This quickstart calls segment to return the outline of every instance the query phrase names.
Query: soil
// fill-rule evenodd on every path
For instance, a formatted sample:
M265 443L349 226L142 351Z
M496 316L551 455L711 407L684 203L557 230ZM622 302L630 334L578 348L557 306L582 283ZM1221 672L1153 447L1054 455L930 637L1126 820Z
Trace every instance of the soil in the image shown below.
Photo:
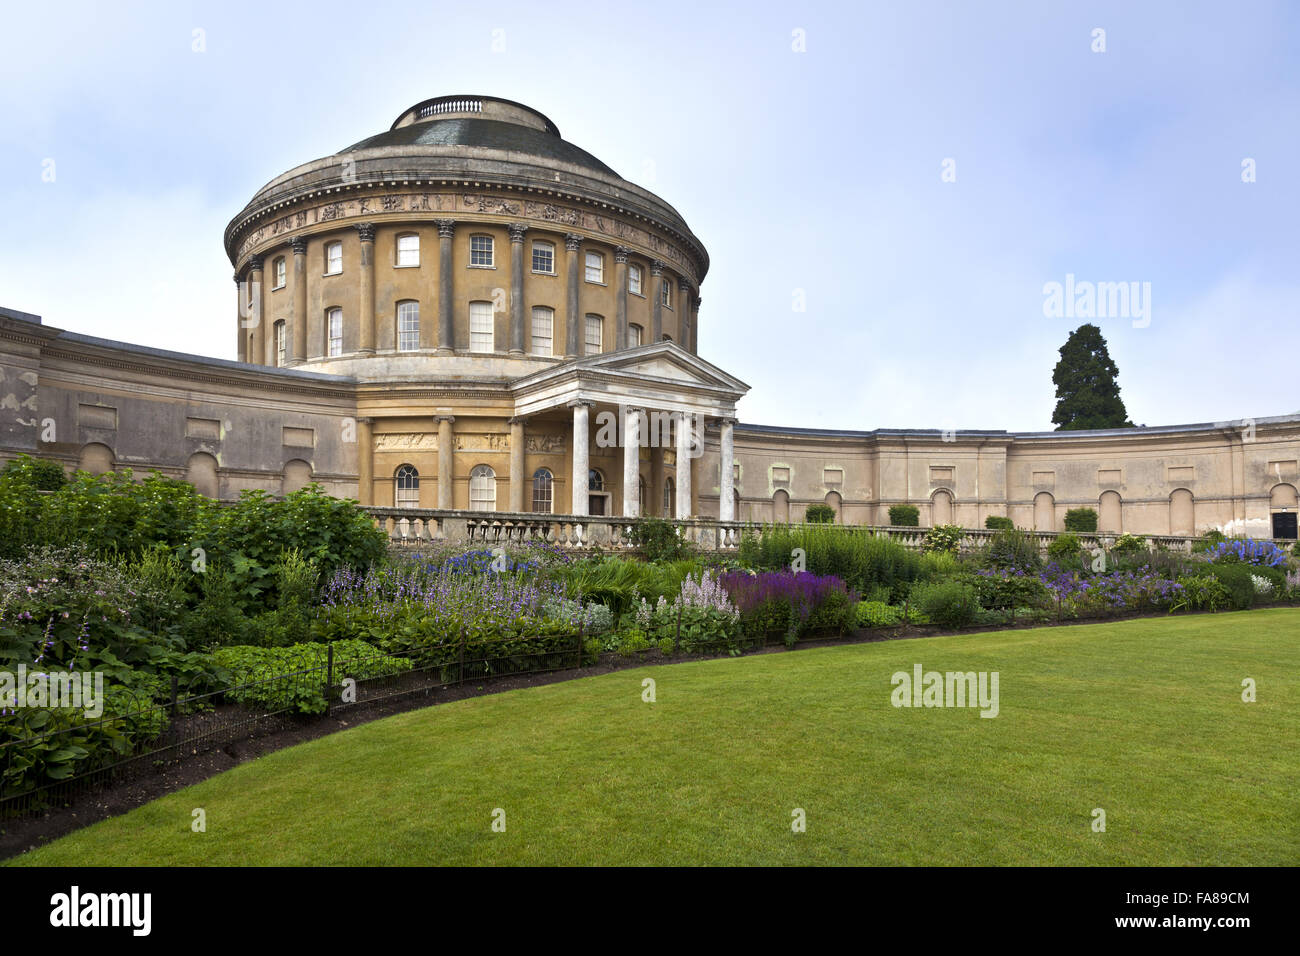
M359 703L329 716L287 717L256 725L231 740L158 767L151 766L135 776L81 795L71 806L50 809L25 817L0 822L0 860L28 851L85 826L127 812L153 800L202 781L248 761L285 748L392 715L458 700L659 664L702 659L699 655L664 655L653 649L637 657L624 657L614 653L603 654L597 664L558 671L502 676L458 685L422 686L401 696ZM845 636L800 640L794 650L949 635L1103 622L1074 620L1050 623L995 625L953 631L930 627L860 629ZM785 645L778 642L745 654L787 653ZM1165 612L1142 615L1128 615L1124 618L1167 616Z

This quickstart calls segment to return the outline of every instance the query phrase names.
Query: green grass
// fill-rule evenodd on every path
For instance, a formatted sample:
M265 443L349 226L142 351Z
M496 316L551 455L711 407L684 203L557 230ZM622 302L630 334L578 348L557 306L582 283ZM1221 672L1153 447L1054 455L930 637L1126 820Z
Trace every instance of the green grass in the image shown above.
M1300 738L1300 610L1278 609L889 642L638 669L442 705L385 719L264 757L131 812L80 831L12 862L49 865L380 864L1294 864L1300 857L1296 743ZM999 671L1001 716L983 720L974 709L901 709L890 706L891 674L919 663L934 670ZM1242 703L1241 682L1249 676L1258 685L1258 702ZM643 678L657 681L657 703L641 702ZM190 832L193 808L206 810L207 832ZM791 832L793 809L806 811L807 833ZM1107 813L1106 833L1091 832L1092 810ZM495 807L506 812L506 832L490 829Z

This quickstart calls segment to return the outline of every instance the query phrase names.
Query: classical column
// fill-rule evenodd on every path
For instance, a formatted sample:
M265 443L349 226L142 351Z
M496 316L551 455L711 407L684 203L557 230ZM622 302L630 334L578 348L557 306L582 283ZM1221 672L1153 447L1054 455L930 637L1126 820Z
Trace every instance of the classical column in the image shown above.
M618 246L615 251L616 312L616 336L615 349L621 350L628 347L628 338L627 299L628 293L627 266L629 251L626 247Z
M358 500L361 505L374 505L373 418L357 418L355 432L358 460Z
M692 333L689 306L691 296L689 280L684 277L678 277L678 293L676 306L678 311L678 331L677 340L683 349L690 351L690 337Z
M451 510L454 506L453 486L454 482L454 439L452 426L455 420L453 415L438 415L436 419L438 426L438 466L437 505L440 510Z
M663 330L662 294L661 283L667 281L663 276L664 262L655 259L651 264L652 323L651 342L658 342L662 340Z
M734 496L734 419L724 418L721 422L720 452L719 521L735 521Z
M579 255L581 236L574 234L566 234L565 243L568 261L568 273L566 323L566 340L565 355L567 359L580 355L579 346L583 339L580 335L581 319L579 312ZM584 515L586 500L585 495L586 491L584 482Z
M676 442L676 518L685 519L691 517L692 487L692 441L694 425L693 416L685 413L679 413L674 417L677 431Z
M296 238L291 241L293 255L294 281L292 327L287 333L289 357L288 364L297 365L306 361L308 332L307 319L308 294L307 289L307 240L303 238Z
M527 477L525 473L525 452L524 417L513 417L509 419L510 431L509 441L510 445L509 453L510 457L509 511L518 513L525 511L525 490L527 486Z
M572 492L571 514L583 516L588 515L589 499L588 495L589 453L589 410L592 404L590 401L577 400L569 403L573 409L573 445L571 470Z
M245 312L243 294L243 287L239 276L237 272L233 276L237 289L237 357L239 362L250 362L248 332L251 326L245 326Z
M524 275L524 237L527 227L521 224L511 224L508 228L511 246L511 291L509 353L523 356L525 339L524 326L524 295L523 291Z
M254 333L254 352L258 357L255 361L274 365L274 357L267 363L267 332L263 306L262 285L262 275L263 261L261 256L255 255L249 258L246 295L244 305L247 320Z
M626 407L623 411L624 420L623 477L623 517L635 518L639 516L639 453L641 444L640 431L641 412L638 408Z
M664 480L665 475L664 450L653 437L650 449L650 469L651 473L648 491L647 514L657 517L662 515L663 508ZM656 436L658 431L652 428L651 435Z
M358 352L370 354L375 353L375 289L374 246L375 228L372 223L362 223L357 225L360 241L360 307Z
M452 244L455 224L453 220L437 220L439 239L439 300L437 349L439 353L450 354L455 350ZM431 347L433 343L422 341L423 347Z
M702 302L702 298L695 294L692 303L691 342L690 351L694 354L698 354L699 342L698 337L699 315L699 308Z

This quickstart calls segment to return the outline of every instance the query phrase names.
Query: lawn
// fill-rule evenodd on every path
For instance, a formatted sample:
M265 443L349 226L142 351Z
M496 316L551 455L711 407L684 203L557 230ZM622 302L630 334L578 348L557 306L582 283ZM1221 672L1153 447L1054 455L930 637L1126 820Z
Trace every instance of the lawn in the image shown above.
M10 862L44 865L366 864L836 864L1293 865L1300 859L1297 741L1300 737L1300 609L1274 609L875 643L637 669L441 705L378 721L261 758ZM999 671L1000 714L984 720L976 709L893 707L891 675L920 663L926 670ZM1242 702L1244 678L1256 681L1258 702ZM191 832L193 809L206 812L206 832ZM656 703L642 702L644 678L656 681ZM791 832L794 809L806 813L806 833ZM1092 830L1093 808L1105 809L1106 832ZM505 810L505 832L491 828L496 809Z

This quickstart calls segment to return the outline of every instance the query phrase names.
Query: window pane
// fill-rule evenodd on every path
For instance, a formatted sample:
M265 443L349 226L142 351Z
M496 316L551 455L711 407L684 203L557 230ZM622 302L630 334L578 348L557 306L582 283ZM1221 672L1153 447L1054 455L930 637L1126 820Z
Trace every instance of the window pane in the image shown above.
M532 354L540 356L551 356L553 352L553 337L554 315L553 310L543 307L534 307L532 315L532 329L531 350Z
M471 473L470 484L470 510L481 511L494 511L496 498L495 475L492 469L487 466L476 466Z
M603 256L597 253L588 252L586 255L586 281L593 282L603 282Z
M285 361L286 342L285 340L286 330L284 321L280 321L275 324L274 330L275 334L276 360L276 365L280 367L284 367Z
M532 271L550 274L554 274L554 247L552 243L538 241L533 243L532 250Z
M634 265L629 266L629 292L640 295L642 292L642 271L640 266Z
M333 243L327 246L327 272L332 274L337 273L342 271L342 243Z
M642 343L642 329L639 325L633 324L628 327L628 338L627 347L632 348L639 347Z
M494 350L493 318L492 304L488 302L470 302L470 345L471 351L480 352L490 352Z
M280 258L275 261L275 283L277 287L281 287L285 285L286 279L286 263L284 258Z
M663 306L671 308L671 287L667 278L662 278L661 295Z
M398 328L398 350L403 351L413 351L419 349L419 306L417 302L403 302L398 304L397 310Z
M419 504L419 480L418 471L410 465L403 465L397 470L395 478L395 499L394 503L396 507L416 508Z
M533 475L533 496L532 511L543 513L553 513L553 477L550 471L546 469L539 469Z
M470 264L476 266L493 266L493 238L489 236L471 236L471 255Z
M328 356L334 356L341 355L343 350L342 337L342 309L331 309L328 313Z
M602 349L603 320L601 316L590 314L586 316L586 354L590 355L601 353Z
M402 266L417 266L419 262L419 237L414 235L398 236L397 257L397 265Z

